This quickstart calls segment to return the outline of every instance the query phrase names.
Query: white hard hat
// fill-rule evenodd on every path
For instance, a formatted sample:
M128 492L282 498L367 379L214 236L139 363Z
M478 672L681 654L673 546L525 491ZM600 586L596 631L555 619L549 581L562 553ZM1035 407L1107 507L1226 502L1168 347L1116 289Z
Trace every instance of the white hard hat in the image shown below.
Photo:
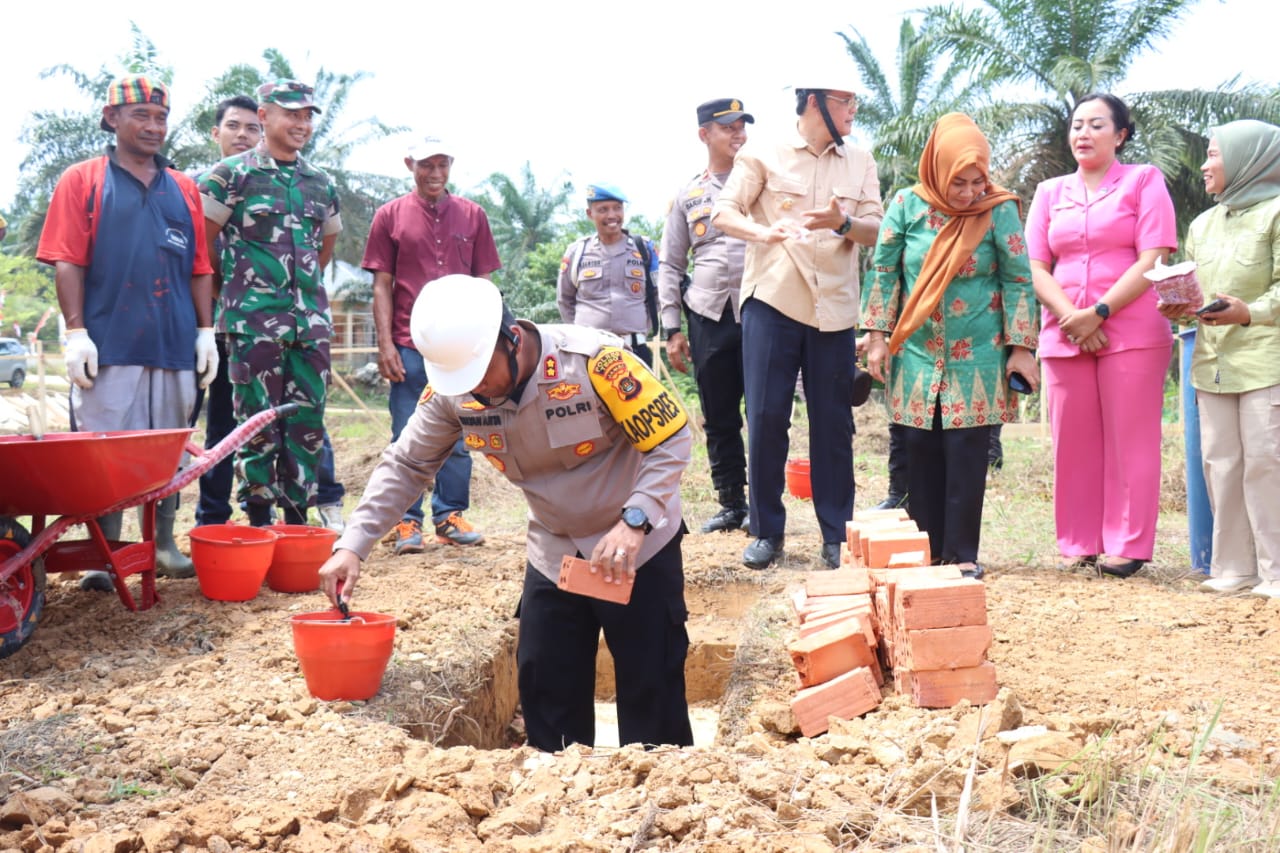
M494 354L503 314L503 301L498 289L488 280L461 274L453 274L428 282L415 300L410 319L410 331L413 342L423 357L430 386L443 395L458 395L472 391L481 381Z

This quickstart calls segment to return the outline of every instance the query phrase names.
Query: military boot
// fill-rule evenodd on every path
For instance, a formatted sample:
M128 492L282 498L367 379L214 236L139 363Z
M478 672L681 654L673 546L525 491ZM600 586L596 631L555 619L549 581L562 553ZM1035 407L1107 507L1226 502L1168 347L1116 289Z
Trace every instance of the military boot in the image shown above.
M106 592L114 591L115 587L108 572L104 571L87 571L82 573L79 583L81 589L86 590ZM98 523L107 541L118 541L122 532L123 512L114 512L98 518Z
M175 494L156 503L155 536L155 557L157 576L169 578L189 578L194 576L195 572L191 559L179 550L174 539L174 528L179 500L179 496Z
M744 529L747 523L749 512L742 488L736 489L724 489L719 491L719 497L721 509L701 527L701 533L708 533Z

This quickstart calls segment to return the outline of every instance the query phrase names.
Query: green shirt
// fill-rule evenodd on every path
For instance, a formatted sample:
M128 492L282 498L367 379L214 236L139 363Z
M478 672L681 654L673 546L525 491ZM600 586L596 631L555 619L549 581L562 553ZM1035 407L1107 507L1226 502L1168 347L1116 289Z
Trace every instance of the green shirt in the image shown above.
M1034 349L1038 342L1039 315L1031 281L1031 272L1016 203L1009 200L992 209L992 227L959 275L949 283L937 307L890 361L887 401L892 422L931 430L936 406L940 404L943 429L978 427L1012 421L1016 415L1016 401L1005 380L1006 347L1013 345ZM900 311L914 287L926 254L948 218L908 189L897 193L887 210L874 253L872 273L863 290L862 319L864 328L892 333Z
M1197 276L1208 301L1225 292L1249 304L1251 325L1198 326L1190 378L1194 388L1211 393L1241 393L1280 384L1280 278L1280 196L1241 210L1228 210L1219 204L1195 218L1185 240L1185 255L1197 263Z
M281 341L328 339L331 333L327 296L320 279L319 255L323 238L342 229L336 189L327 175L299 157L294 163L279 163L261 146L225 159L200 180L206 218L221 226L224 239L222 258L223 285L220 296L218 328L222 332Z

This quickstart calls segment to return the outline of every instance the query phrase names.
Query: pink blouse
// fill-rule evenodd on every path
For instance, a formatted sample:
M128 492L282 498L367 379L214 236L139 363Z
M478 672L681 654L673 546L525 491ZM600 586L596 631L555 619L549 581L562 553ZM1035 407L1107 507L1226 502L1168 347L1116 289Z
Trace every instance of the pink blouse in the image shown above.
M1115 161L1092 196L1087 194L1080 171L1039 184L1028 214L1026 233L1029 259L1047 263L1069 299L1079 308L1095 305L1144 250L1177 247L1175 211L1161 172L1153 166L1125 164ZM1167 346L1172 338L1170 323L1157 312L1155 288L1149 288L1133 302L1113 312L1103 327L1110 343L1104 352ZM1075 356L1081 350L1068 342L1052 314L1044 308L1039 356Z

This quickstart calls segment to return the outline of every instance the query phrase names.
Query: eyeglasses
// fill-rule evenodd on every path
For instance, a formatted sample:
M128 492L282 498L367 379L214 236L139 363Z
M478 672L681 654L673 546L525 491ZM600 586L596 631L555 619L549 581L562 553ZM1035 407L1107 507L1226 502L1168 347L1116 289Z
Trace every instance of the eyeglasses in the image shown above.
M824 95L828 100L836 102L840 104L849 110L856 110L858 105L856 96L851 96L848 98L842 98L829 94Z

